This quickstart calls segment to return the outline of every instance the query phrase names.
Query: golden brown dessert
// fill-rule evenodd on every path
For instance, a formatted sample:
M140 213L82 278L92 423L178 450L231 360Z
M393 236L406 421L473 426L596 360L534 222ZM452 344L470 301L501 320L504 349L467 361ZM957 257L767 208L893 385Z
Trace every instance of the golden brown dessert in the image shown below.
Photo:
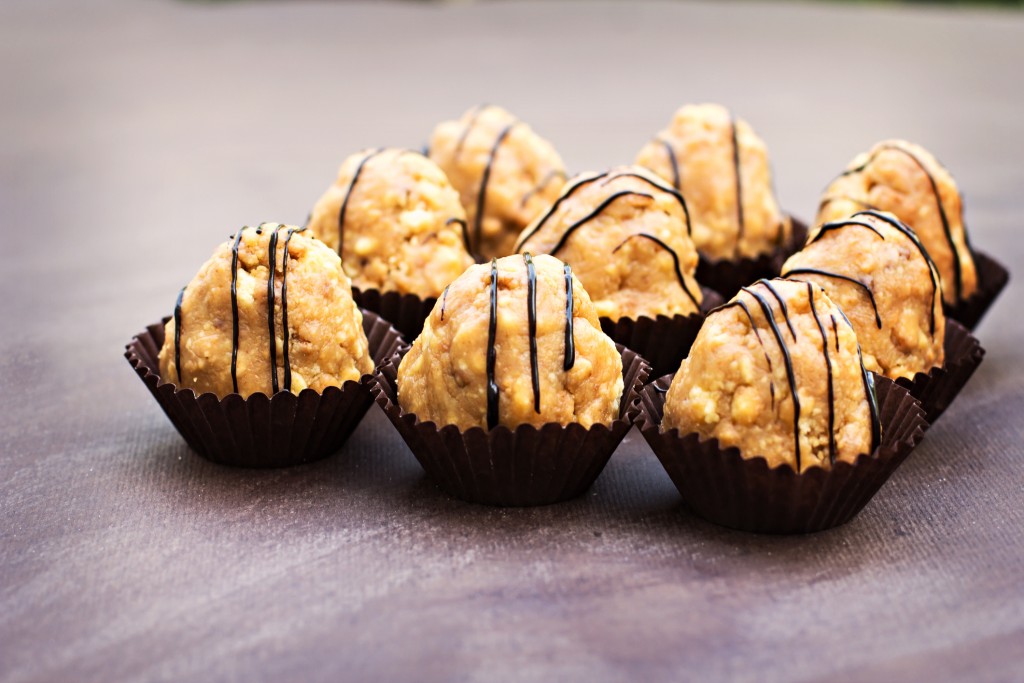
M703 296L694 276L699 256L690 237L687 206L680 194L651 172L636 166L613 168L603 173L583 173L571 180L551 208L532 223L522 234L516 246L520 252L548 253L569 263L590 295L599 316L611 319L685 315L698 311Z
M514 255L471 267L446 289L399 368L397 382L399 405L422 420L463 428L506 426L581 423L584 427L610 423L617 417L623 386L621 358L613 342L602 331L589 296L566 264L550 256Z
M800 472L814 466L829 468L837 461L854 461L860 453L870 453L879 442L879 428L872 380L863 366L854 329L824 291L813 283L775 279L758 281L709 315L667 393L662 426L664 430L677 429L683 434L696 432L703 438L717 438L723 447L738 447L745 458L763 456L771 467L785 463Z
M428 155L442 168L458 191L467 215L472 252L482 260L511 254L516 239L524 227L554 201L567 177L562 161L552 145L507 111L497 106L483 105L469 110L458 120L441 123L433 131Z
M467 250L465 213L456 192L439 166L418 152L401 149L372 149L350 156L341 165L337 178L315 205L307 225L314 235L341 255L343 267L355 286L364 290L394 291L426 298L439 296L444 287L474 262ZM339 232L343 246L339 251Z
M677 110L670 124L639 151L635 162L658 174L686 197L692 219L692 236L700 255L711 261L754 258L772 251L789 239L791 228L790 218L782 213L775 197L766 145L745 120L734 118L726 108L716 104L684 105Z
M867 370L893 378L910 377L943 364L945 321L939 277L927 251L913 231L891 214L864 210L846 219L821 226L805 247L787 260L782 269L782 277L810 281L819 285L844 312L854 326Z
M870 150L855 157L846 170L826 188L817 216L817 225L845 218L863 209L890 212L915 231L934 262L941 277L944 300L951 305L970 296L977 289L977 273L963 224L961 196L954 180L947 170L924 148L903 140L887 140L877 144Z
M246 397L259 391L270 396L280 390L297 393L308 387L318 391L359 378L373 369L360 311L353 302L349 281L342 270L338 256L330 248L292 225L264 224L255 228L247 226L219 247L180 294L173 318L165 325L165 340L159 354L161 378L200 394L210 392L222 397L234 392Z

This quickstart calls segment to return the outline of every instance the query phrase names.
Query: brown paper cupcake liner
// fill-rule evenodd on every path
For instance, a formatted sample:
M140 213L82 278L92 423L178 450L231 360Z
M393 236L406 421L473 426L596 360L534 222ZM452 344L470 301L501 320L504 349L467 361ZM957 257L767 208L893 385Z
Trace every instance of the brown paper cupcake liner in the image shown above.
M985 352L979 341L965 327L953 320L947 318L944 343L945 359L941 367L931 369L928 373L917 373L912 379L904 378L897 379L896 383L907 390L920 401L929 425L933 424L951 404L983 360Z
M651 375L656 377L677 371L681 362L687 355L709 311L723 302L722 296L710 288L702 287L703 299L699 312L685 316L677 315L670 317L662 315L652 318L644 316L636 319L624 318L614 321L608 318L600 318L602 330L616 342L625 346L640 354L651 367Z
M373 312L392 324L403 336L406 341L411 343L421 332L425 321L437 301L434 297L422 298L412 294L401 294L395 291L385 292L375 289L362 290L353 286L353 297L360 308Z
M945 309L946 315L960 323L969 330L974 330L1008 282L1009 278L1009 273L1005 267L983 252L973 251L978 277L978 286L975 292L969 297L951 306L946 304Z
M718 525L751 532L787 534L819 531L843 524L855 517L919 442L927 425L920 404L902 387L883 377L875 376L883 441L871 455L861 454L854 463L840 461L828 470L816 466L800 474L787 464L771 468L763 457L744 459L737 447L722 448L716 438L702 441L697 433L681 435L674 429L664 433L660 427L667 388L672 377L664 377L644 388L639 402L641 410L637 425L680 492L686 505L696 514Z
M513 430L502 425L490 430L474 427L464 431L453 425L439 426L402 410L397 401L397 367L407 349L403 349L379 367L373 392L375 399L401 435L429 477L450 495L466 501L501 506L536 506L560 502L579 496L592 485L631 426L638 410L637 398L650 369L642 358L631 350L618 346L623 362L624 391L620 403L619 417L610 425L595 425L588 429L578 424L560 425L552 422L541 427L522 425Z
M754 258L709 260L702 257L697 265L696 278L701 285L716 290L726 301L732 298L740 289L762 278L771 278L778 275L785 260L791 255L803 247L808 233L807 225L791 215L792 229L790 239L772 251Z
M260 468L289 466L314 461L337 451L359 423L373 402L370 390L373 375L365 375L358 381L347 381L340 387L329 387L321 393L306 388L298 394L282 391L271 397L258 392L245 398L236 393L220 398L210 392L198 395L191 389L180 389L170 382L164 382L159 374L158 354L164 340L166 317L162 323L150 325L147 330L135 336L126 347L125 356L188 445L202 457L220 464ZM391 356L404 345L399 332L373 312L363 311L363 326L368 338L370 352L375 364Z

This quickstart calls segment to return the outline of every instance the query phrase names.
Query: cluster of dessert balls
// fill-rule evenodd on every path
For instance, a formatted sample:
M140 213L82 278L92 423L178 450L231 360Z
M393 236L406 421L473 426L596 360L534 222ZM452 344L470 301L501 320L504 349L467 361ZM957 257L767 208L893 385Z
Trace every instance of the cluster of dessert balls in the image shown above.
M775 197L767 147L750 125L717 104L687 105L636 156L634 164L570 176L554 147L524 122L498 106L479 106L435 128L425 149L372 148L345 158L334 181L315 203L306 224L246 226L221 245L179 296L159 357L161 376L181 387L222 396L322 389L362 377L374 369L353 288L437 300L398 370L398 398L402 408L424 420L460 428L579 423L586 426L609 423L618 415L623 388L621 356L599 321L697 315L707 318L667 393L663 427L717 438L724 445L802 469L856 458L879 441L871 374L908 378L943 364L944 303L951 305L970 296L979 284L962 220L960 195L950 174L926 150L904 141L884 141L856 159L828 186L805 244L788 247L780 279L747 282L735 297L708 313L702 307L705 294L696 278L698 264L733 263L779 253L793 241L794 227Z

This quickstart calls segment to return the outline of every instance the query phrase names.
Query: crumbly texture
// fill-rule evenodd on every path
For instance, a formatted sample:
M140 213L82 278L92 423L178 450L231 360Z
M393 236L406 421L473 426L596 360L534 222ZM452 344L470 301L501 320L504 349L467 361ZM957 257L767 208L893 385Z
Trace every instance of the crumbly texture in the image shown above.
M283 295L287 294L288 352L292 393L308 387L318 391L359 378L373 369L359 309L353 303L350 285L336 253L316 239L300 231L288 236L297 227L266 223L258 228L244 228L238 246L236 283L239 337L236 371L239 393L244 397L259 392L273 394L268 311L268 281L273 260L274 278L274 340L279 391L285 389L285 354L283 316ZM181 378L178 382L175 355L175 323L173 317L165 327L165 340L159 354L161 378L200 394L210 392L223 397L233 392L231 365L233 345L233 319L231 297L233 238L220 245L187 286L182 297L180 346ZM273 259L270 254L270 240L275 231L278 236ZM287 239L287 283L285 291L285 243Z
M494 377L498 390L498 424L507 426L579 423L585 427L610 423L617 417L623 388L622 361L613 342L602 332L595 309L579 280L572 279L572 327L576 358L571 368L565 371L566 295L564 263L545 254L533 258L536 276L536 332L540 411L535 410L529 332L527 267L524 257L516 255L496 260L498 272ZM491 264L475 265L454 281L430 314L421 333L399 367L397 384L400 407L424 420L465 429L476 426L487 428L487 358L490 316Z
M693 239L702 257L711 261L754 258L771 251L788 240L791 232L791 221L780 209L774 193L767 147L744 119L734 118L726 108L716 104L685 105L677 110L670 124L640 150L635 162L656 173L684 194L691 212ZM733 140L734 124L736 144Z
M771 467L786 463L801 472L813 466L830 467L830 412L835 440L835 461L852 461L872 447L872 417L854 330L822 289L811 283L782 280L761 281L741 291L728 304L709 315L667 393L664 412L663 429L679 428L681 434L697 432L704 438L717 438L723 447L737 446L745 458L764 456ZM795 405L782 348L757 297L769 306L779 334L789 352L799 404L799 459L794 434ZM791 332L781 307L772 290L785 302ZM829 409L829 376L832 382L833 408ZM749 319L740 302L751 312Z
M650 171L636 166L615 168L603 173L587 173L574 177L566 186L551 211L542 215L521 234L517 247L520 252L549 253L569 263L591 297L599 316L613 319L682 315L696 312L702 300L701 290L694 277L699 255L688 232L687 218L681 196Z
M855 329L867 370L893 378L910 377L943 364L945 320L942 307L941 286L926 251L915 243L908 227L903 231L879 217L868 214L859 214L850 219L828 225L806 246L787 260L782 269L783 277L811 281L822 287L847 316ZM883 215L900 225L894 215ZM833 275L825 275L807 270L822 271Z
M845 172L834 180L825 190L816 221L816 225L841 219L864 209L873 209L892 213L915 230L937 267L942 280L944 299L949 305L968 297L977 289L977 273L963 225L961 196L952 175L925 148L903 140L887 140L877 144L870 150L855 157ZM960 290L958 298L956 271L957 262L960 266Z
M466 212L473 251L482 261L514 253L514 242L524 227L554 201L565 182L564 164L552 145L507 111L497 106L479 106L468 111L458 120L441 123L435 128L430 143L429 155L445 172L458 192Z
M342 264L355 287L417 295L424 298L439 296L444 287L474 262L464 241L466 217L457 193L441 169L432 161L418 152L401 149L366 150L348 157L341 166L336 180L318 200L311 213L308 228L331 249L338 251L340 212L344 205Z

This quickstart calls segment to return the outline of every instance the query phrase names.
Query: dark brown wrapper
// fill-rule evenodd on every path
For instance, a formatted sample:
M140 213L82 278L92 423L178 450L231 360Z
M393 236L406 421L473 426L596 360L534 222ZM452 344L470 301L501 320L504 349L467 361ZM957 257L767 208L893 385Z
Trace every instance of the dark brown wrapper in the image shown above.
M424 298L411 294L401 294L397 292L382 292L376 289L363 290L353 287L353 297L359 307L375 313L393 325L403 336L406 341L411 343L420 333L426 320L437 301L435 297Z
M979 341L963 326L954 320L947 319L946 324L944 344L945 359L941 367L931 369L928 373L917 373L912 379L902 378L897 379L896 383L907 390L921 402L928 423L933 424L951 404L973 374L984 358L985 352Z
M772 251L753 258L743 258L732 260L724 259L713 261L701 257L696 272L696 278L700 285L716 290L727 302L743 287L753 283L760 279L777 277L786 259L804 246L808 232L807 226L803 221L791 216L792 229L790 239Z
M920 404L903 388L883 377L875 376L883 441L871 455L861 454L854 463L838 462L829 471L817 466L798 474L789 464L770 468L764 457L744 458L736 447L722 449L716 439L702 441L695 432L681 437L676 429L664 433L660 427L666 397L657 388L667 389L672 377L664 377L646 386L639 401L641 409L637 425L680 492L685 504L697 515L722 526L758 533L790 534L820 531L844 524L856 516L920 441L927 426Z
M401 350L378 368L373 394L377 402L394 425L430 478L451 496L471 502L501 506L535 506L556 503L579 496L592 485L631 426L638 410L639 393L648 375L649 368L640 355L618 345L623 364L624 391L620 403L619 417L610 425L597 425L588 429L578 424L560 425L552 422L541 427L522 425L513 430L501 425L491 430L474 427L464 431L453 425L440 427L433 422L421 421L413 414L404 412L397 403L397 368L406 350Z
M126 346L125 356L189 446L202 457L220 464L258 468L281 467L316 461L338 450L362 419L372 403L370 389L373 375L365 375L358 381L347 381L340 387L329 387L321 393L306 388L298 394L282 391L271 397L258 392L245 398L236 393L220 398L210 392L197 396L192 389L179 389L172 383L163 381L159 374L158 354L164 340L166 317L162 323L151 325ZM369 311L363 311L363 326L368 338L370 353L376 365L405 346L400 334L386 320Z
M983 252L973 251L978 280L978 285L976 290L972 295L952 306L946 304L945 309L946 315L960 323L969 330L974 330L1008 282L1009 278L1009 273L1006 268Z
M660 315L655 318L641 317L636 319L624 318L614 321L608 318L600 318L602 330L616 342L640 354L651 367L651 376L659 376L677 371L681 362L687 355L703 323L708 311L723 303L722 296L710 288L702 287L703 299L699 312L685 316L679 315L671 317Z

